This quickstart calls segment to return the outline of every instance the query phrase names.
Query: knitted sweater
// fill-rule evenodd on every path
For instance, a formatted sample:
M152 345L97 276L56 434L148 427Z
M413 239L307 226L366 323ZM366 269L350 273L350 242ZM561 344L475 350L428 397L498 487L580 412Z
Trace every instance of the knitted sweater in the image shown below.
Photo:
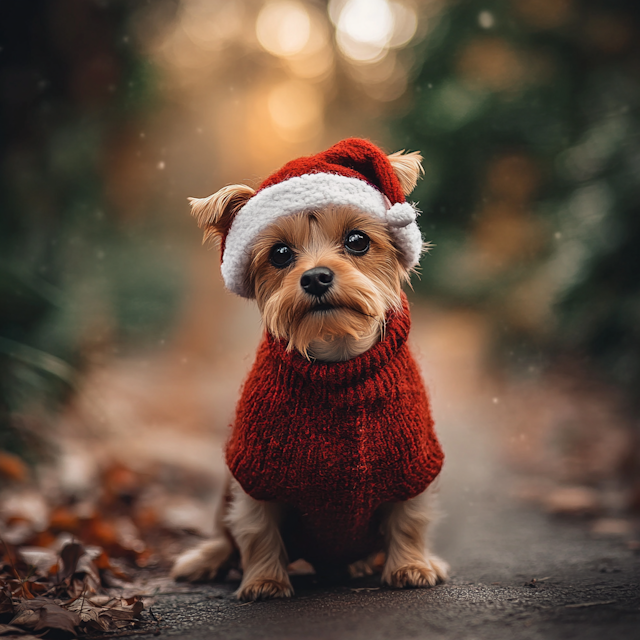
M388 316L384 338L368 351L346 362L334 363L309 362L296 351L286 351L286 343L266 334L259 347L256 360L244 385L236 412L236 419L226 451L227 465L246 493L258 500L277 501L294 508L283 532L291 560L301 557L313 563L338 564L352 562L380 549L382 542L376 510L383 503L407 500L423 492L439 473L444 456L435 434L427 396L419 371L406 343L410 327L408 303L403 295L403 310Z

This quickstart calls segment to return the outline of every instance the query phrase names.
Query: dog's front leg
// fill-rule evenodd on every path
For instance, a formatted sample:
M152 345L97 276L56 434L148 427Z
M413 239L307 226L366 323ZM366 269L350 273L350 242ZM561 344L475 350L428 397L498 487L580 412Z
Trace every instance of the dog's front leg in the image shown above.
M448 564L430 552L427 541L427 530L437 516L434 491L430 486L426 491L410 500L386 506L386 512L383 526L385 534L387 556L382 575L383 582L397 588L410 587L430 587L447 579Z
M279 528L282 515L282 506L275 503L259 501L252 498L244 492L235 479L232 483L232 504L226 519L226 523L240 550L243 572L243 579L236 594L239 599L251 601L261 599L292 596L293 591L287 572L287 556Z

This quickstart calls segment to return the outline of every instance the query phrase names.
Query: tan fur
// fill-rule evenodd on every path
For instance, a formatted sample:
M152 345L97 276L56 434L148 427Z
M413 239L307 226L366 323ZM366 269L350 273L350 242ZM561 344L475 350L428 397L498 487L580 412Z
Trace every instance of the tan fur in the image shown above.
M287 555L279 530L283 510L280 504L255 500L246 494L234 479L231 486L232 494L232 503L225 519L226 523L240 550L243 573L243 579L236 594L239 599L250 601L268 598L292 596L293 592L287 572Z
M424 174L424 169L422 165L423 158L419 152L412 152L406 153L402 150L387 156L395 174L399 181L404 195L409 195L414 189L420 176Z
M254 246L248 279L268 331L273 335L288 340L288 349L296 349L307 357L325 361L346 361L370 349L383 336L386 313L401 306L401 287L409 278L409 272L400 265L399 254L383 222L376 220L352 207L330 206L318 211L301 213L279 220L263 232ZM231 536L240 550L243 578L236 595L240 599L252 601L266 598L291 596L293 592L287 572L287 555L279 530L284 513L284 505L258 501L247 495L236 481L231 481L231 503L221 501L217 523L217 532L213 539L179 557L172 572L173 578L193 581L213 578L232 552ZM393 587L428 587L446 579L448 566L428 550L426 532L435 517L434 492L431 488L408 502L383 505L380 513L385 540L382 581ZM192 211L205 231L205 237L221 235L233 214L254 192L248 187L234 184L203 200L192 200ZM413 189L422 170L420 154L399 152L388 157L406 195ZM304 272L320 265L334 272L333 286L319 300L302 289L300 281ZM367 254L356 256L346 251L343 244L346 233L355 228L370 236L371 245ZM282 242L294 250L295 262L279 270L270 263L271 249ZM380 553L351 565L351 575L367 575L380 568ZM312 311L319 301L336 307L328 311Z
M203 242L212 239L218 240L229 226L230 221L237 211L255 194L255 190L245 185L238 184L224 187L209 197L203 198L189 198L191 209L191 214L196 218L198 226L204 230Z
M410 500L393 504L387 507L387 513L383 526L386 538L387 556L382 575L382 582L397 588L410 587L431 587L447 578L448 564L430 552L427 543L427 531L439 514L436 507L436 486L432 484L425 492Z
M229 538L224 534L223 530L219 530L213 538L205 541L193 549L186 551L177 558L171 570L171 577L175 580L193 582L211 581L215 579L224 563L228 560L233 550L232 544Z
M382 334L386 313L391 309L400 307L401 286L408 278L408 272L401 266L398 253L383 223L359 212L355 208L333 206L311 214L301 213L276 222L263 232L254 247L249 276L266 327L274 336L288 340L290 349L296 349L306 356L326 360L345 360L372 347ZM334 272L334 284L321 300L336 307L332 311L316 312L310 311L318 301L304 292L300 285L301 276L305 271L319 266L327 267ZM343 244L346 233L355 228L370 236L371 248L364 256L355 256L345 250ZM294 249L296 260L290 267L279 269L270 264L269 258L272 247L280 242Z

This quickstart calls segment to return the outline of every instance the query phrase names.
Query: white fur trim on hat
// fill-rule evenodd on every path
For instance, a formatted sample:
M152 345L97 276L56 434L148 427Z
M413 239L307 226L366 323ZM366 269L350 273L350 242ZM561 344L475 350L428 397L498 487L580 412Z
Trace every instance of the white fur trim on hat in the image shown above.
M393 239L402 253L404 266L409 268L418 264L423 244L422 237L416 221L418 213L410 203L397 203L390 207L387 198L374 187L359 179L328 173L314 173L288 179L261 190L244 205L235 216L226 239L221 269L226 288L242 297L252 297L252 293L246 289L246 273L250 263L252 249L255 241L264 230L278 219L300 212L316 210L331 204L352 205L360 210L386 222Z

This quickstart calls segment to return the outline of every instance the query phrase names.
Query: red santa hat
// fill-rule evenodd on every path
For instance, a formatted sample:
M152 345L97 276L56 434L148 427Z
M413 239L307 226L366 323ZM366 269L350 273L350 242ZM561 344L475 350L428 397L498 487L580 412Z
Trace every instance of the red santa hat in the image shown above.
M386 155L380 148L366 140L352 138L341 141L324 152L291 161L263 181L256 193L237 211L221 240L222 260L221 269L226 288L244 297L252 297L252 292L247 289L246 275L251 259L252 248L256 240L265 229L277 220L300 212L317 210L328 205L353 205L363 212L385 222L395 244L399 250L405 267L410 268L417 265L422 251L423 241L416 219L419 213L416 208L405 200L401 186Z

